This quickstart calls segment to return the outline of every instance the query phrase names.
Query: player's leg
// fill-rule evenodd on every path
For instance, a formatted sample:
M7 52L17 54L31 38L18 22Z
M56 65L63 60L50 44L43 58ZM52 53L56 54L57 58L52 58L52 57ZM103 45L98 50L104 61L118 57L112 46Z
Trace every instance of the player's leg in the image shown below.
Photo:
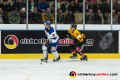
M56 58L52 60L55 62L59 60L60 60L60 56L59 56L57 51L57 47L51 46L51 51L54 55Z
M77 46L76 49L76 50L80 56L81 56L83 57L79 59L81 60L87 60L88 59L86 55L85 56L83 51L82 51L84 47L84 44L82 44L81 48ZM81 45L80 43L79 45Z
M71 47L71 51L73 55L74 56L70 56L71 59L76 59L77 58L76 47L73 43L70 47Z
M45 42L43 46L42 44L43 55L44 53L44 58L40 60L43 61L48 60L47 47L45 44Z
M76 48L76 44L75 46L74 41L70 43L72 44L70 45L72 54L74 55L69 57L72 59L76 59L77 57Z
M52 43L51 46L51 51L54 55L56 58L52 60L55 62L59 60L60 60L60 55L58 55L57 48L58 42L54 43Z

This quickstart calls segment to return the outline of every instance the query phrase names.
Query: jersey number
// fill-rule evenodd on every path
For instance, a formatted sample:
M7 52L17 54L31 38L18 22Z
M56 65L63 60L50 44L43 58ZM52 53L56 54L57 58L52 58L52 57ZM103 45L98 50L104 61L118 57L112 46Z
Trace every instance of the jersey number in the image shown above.
M82 40L82 37L78 38L81 40Z
M55 37L55 34L52 34L53 37Z
M83 42L83 37L80 37L79 40L81 42Z

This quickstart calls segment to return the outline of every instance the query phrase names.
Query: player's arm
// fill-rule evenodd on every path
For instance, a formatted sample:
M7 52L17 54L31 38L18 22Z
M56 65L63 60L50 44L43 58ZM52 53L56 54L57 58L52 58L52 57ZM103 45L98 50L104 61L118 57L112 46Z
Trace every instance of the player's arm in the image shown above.
M45 29L45 39L46 39L43 44L47 47L49 47L50 43Z
M73 39L77 39L75 37L70 34L66 35L69 37L67 38Z
M65 30L65 32L68 38L73 39L75 39L75 37L70 34L70 30Z
M70 31L66 31L68 30L64 31L67 33L67 37L71 39L73 39L74 43L73 41L72 44L77 45L75 44L79 42L78 41L75 37L70 34Z

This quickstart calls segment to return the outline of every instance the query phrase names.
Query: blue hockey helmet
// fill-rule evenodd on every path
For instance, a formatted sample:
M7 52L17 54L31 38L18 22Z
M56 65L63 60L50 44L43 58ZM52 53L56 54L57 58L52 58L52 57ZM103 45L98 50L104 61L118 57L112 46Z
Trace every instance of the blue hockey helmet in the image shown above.
M50 25L51 25L51 22L49 21L45 21L45 23L43 24Z

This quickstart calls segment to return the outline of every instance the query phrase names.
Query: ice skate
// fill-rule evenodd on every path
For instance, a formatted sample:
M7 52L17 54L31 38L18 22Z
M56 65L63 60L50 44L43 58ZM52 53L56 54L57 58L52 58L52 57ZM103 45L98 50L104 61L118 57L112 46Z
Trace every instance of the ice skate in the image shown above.
M78 59L76 52L75 54L72 54L74 55L69 57L72 59Z
M48 54L47 57L42 58L41 61L47 61L48 59Z
M88 59L86 55L85 55L81 58L79 59L82 60L86 60L87 62L87 58Z
M42 61L47 61L49 59L45 57L42 59L40 60Z
M59 60L60 60L60 56L57 58L53 59L53 62L55 62Z

